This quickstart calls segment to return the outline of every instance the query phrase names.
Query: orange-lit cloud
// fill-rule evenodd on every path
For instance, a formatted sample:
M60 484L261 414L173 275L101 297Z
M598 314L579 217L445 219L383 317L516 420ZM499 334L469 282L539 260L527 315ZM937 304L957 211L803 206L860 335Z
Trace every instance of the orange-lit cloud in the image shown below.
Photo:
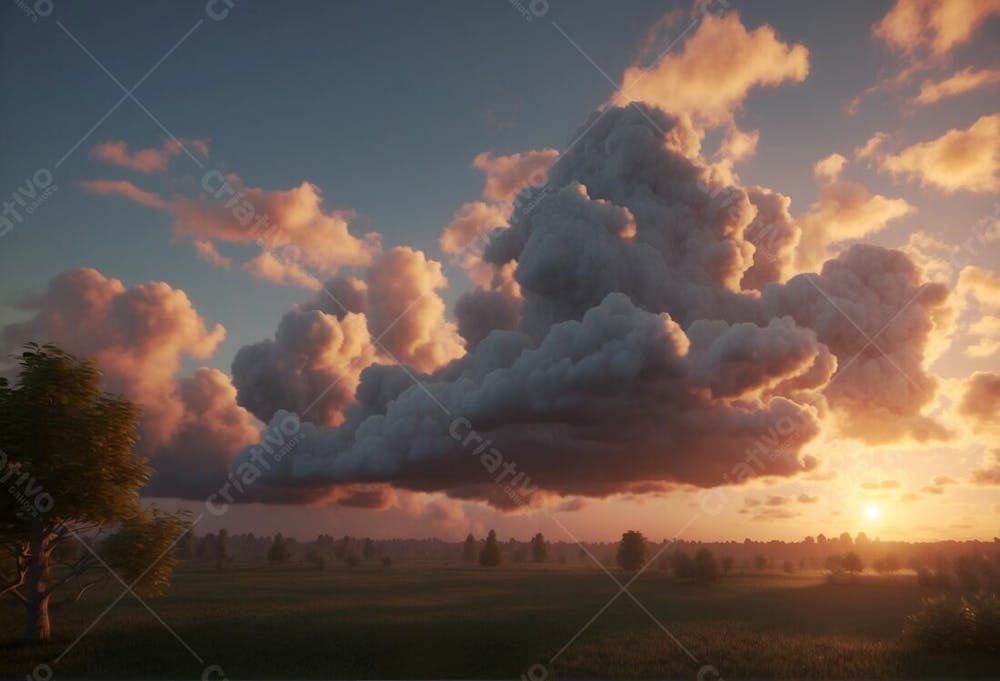
M978 28L990 17L1000 12L1000 0L897 0L894 6L872 29L874 35L884 41L893 49L904 54L913 55L920 51L925 51L935 58L942 58L952 51L955 47L969 40Z
M227 257L219 253L214 243L206 240L195 240L193 244L196 252L200 258L213 265L225 269L229 269L232 264L232 258Z
M473 159L472 165L485 173L487 179L482 195L486 199L500 203L510 203L519 191L528 185L540 186L544 184L546 172L559 156L557 149L546 148L498 156L490 152L482 152Z
M884 229L889 223L914 211L915 207L903 199L872 194L861 184L840 179L839 175L848 160L840 154L833 154L815 163L814 173L822 182L819 198L796 220L801 233L796 254L797 269L806 271L818 269L826 259L833 255L832 248L835 244L868 236Z
M141 189L130 181L97 179L98 180L85 180L80 183L86 191L99 195L106 196L116 195L125 197L137 203L151 207L163 209L167 207L168 203L155 194Z
M97 160L144 173L163 172L168 168L171 159L182 152L186 146L194 149L206 158L209 154L207 144L204 140L193 139L183 140L169 139L164 141L160 148L148 148L129 152L127 143L122 140L115 140L98 143L91 151L91 156Z
M711 127L729 122L753 87L772 87L787 82L802 82L809 74L809 51L802 45L782 42L772 27L767 25L748 31L736 11L730 11L720 17L706 16L679 53L667 55L648 68L637 65L628 67L624 73L620 88L612 98L612 103L622 105L638 100L653 104L669 112L689 117L697 125Z
M967 67L941 80L936 81L927 79L923 82L919 93L914 101L918 104L931 104L946 98L960 95L1000 83L1000 69L978 69L971 67Z
M298 263L282 254L277 254L272 251L263 251L243 264L241 268L259 278L276 283L288 285L295 285L310 290L320 290L321 282ZM292 251L293 255L299 251Z
M877 160L881 169L901 178L919 181L922 186L932 186L948 193L962 191L988 193L1000 191L1000 113L981 117L965 130L952 129L936 139L912 145L895 154L884 154Z

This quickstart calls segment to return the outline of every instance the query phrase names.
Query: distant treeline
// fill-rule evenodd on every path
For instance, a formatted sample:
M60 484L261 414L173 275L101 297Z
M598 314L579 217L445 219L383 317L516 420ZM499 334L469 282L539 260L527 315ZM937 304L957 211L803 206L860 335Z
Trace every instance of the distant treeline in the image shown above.
M977 556L991 563L1000 562L1000 537L989 541L963 541L905 542L870 539L862 532L854 536L844 533L835 537L809 536L798 542L760 541L697 542L680 540L648 543L648 557L655 560L650 569L670 569L676 553L694 556L703 547L735 571L775 569L783 571L836 569L838 560L851 553L860 559L864 568L882 572L892 572L903 569L937 571L963 557ZM470 535L463 541L452 542L439 539L381 539L323 534L310 541L303 541L281 535L263 536L250 533L231 535L224 531L200 536L187 536L178 546L179 557L186 560L212 561L221 564L232 561L306 562L320 567L340 562L349 565L407 563L477 563L487 538ZM499 538L496 542L503 564L538 563L573 565L593 565L595 558L608 568L616 565L619 542L551 542L537 536L524 538ZM545 551L537 550L540 541Z

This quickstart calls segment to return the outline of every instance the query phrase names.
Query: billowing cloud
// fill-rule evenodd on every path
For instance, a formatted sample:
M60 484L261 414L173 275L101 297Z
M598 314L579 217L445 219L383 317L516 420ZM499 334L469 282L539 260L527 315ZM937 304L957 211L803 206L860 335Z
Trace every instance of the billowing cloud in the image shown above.
M981 117L965 130L952 129L936 139L912 145L895 154L883 154L878 160L881 169L901 178L919 181L922 186L931 186L948 193L963 191L982 193L992 193L1000 191L1000 113Z
M907 435L917 440L942 439L948 436L941 425L921 414L924 407L931 402L938 382L924 367L924 352L946 303L948 290L943 284L923 282L920 270L903 252L858 243L824 264L820 274L798 274L782 287L771 285L764 290L763 305L769 316L791 315L798 325L814 329L818 338L837 358L838 374L824 392L830 404L840 415L843 433L872 443L891 441Z
M83 268L55 276L43 293L22 300L19 307L33 315L25 321L3 327L0 337L5 355L27 341L52 342L76 354L95 357L103 372L105 389L121 393L143 405L138 453L149 457L156 472L146 492L172 496L199 497L226 475L233 452L257 439L257 428L251 416L235 404L235 393L226 376L213 369L199 368L192 377L177 379L183 358L205 359L212 355L226 333L221 325L209 329L184 292L159 281L127 287L93 269Z
M634 65L625 69L620 88L611 99L615 105L624 105L634 100L653 104L668 112L688 117L697 125L711 127L729 122L752 88L764 86L773 87L786 82L802 82L809 74L809 51L802 45L782 42L772 27L767 25L748 31L735 10L718 17L706 15L679 53L667 55L649 67Z
M340 275L320 287L312 301L290 310L281 319L274 338L240 348L234 359L232 369L239 403L265 422L281 409L297 413L301 418L328 425L340 424L348 407L353 404L363 371L377 360L384 363L402 362L420 371L433 370L463 354L463 347L455 325L445 319L445 306L436 291L447 284L438 263L427 259L422 252L400 246L380 255L367 271L365 280Z
M971 421L975 426L984 427L997 424L1000 420L1000 373L988 372L976 372L967 380L964 393L959 406L959 412Z
M397 247L379 256L367 272L368 302L368 328L372 335L378 338L381 346L394 360L410 365L420 371L430 371L460 356L464 351L455 325L445 319L446 306L436 292L449 285L438 262L429 259L420 251L405 247Z
M81 184L85 190L91 193L104 196L122 196L142 205L162 209L167 207L167 202L154 193L143 190L130 181L97 179L81 181Z
M983 88L1000 83L1000 69L977 69L973 67L967 67L941 80L936 81L928 79L923 82L919 93L913 102L923 105L935 103L945 98L957 96Z
M828 408L843 416L843 432L870 441L947 436L939 425L921 413L935 391L935 380L923 369L923 349L947 290L922 280L920 270L902 252L853 244L815 274L801 274L784 283L761 276L761 291L746 291L740 283L755 263L756 249L745 232L760 211L745 188L719 186L710 167L683 152L684 123L652 107L639 111L636 105L605 112L550 171L548 180L527 205L514 206L507 229L493 231L484 260L511 270L525 302L516 328L478 332L468 354L411 380L400 367L371 366L360 376L356 404L347 408L337 429L305 424L306 438L267 478L275 486L385 484L512 507L522 491L599 497L648 484L679 483L709 487L757 475L791 475L816 465L800 451L817 433ZM784 424L777 453L759 471L746 463L747 453L774 439L776 424ZM865 336L878 336L876 349Z
M942 58L952 51L955 47L969 40L975 32L989 17L1000 13L1000 0L897 0L894 6L872 29L873 34L898 52L912 56L920 52L926 52L934 58Z
M91 152L92 157L100 161L144 173L164 172L168 167L170 160L175 156L183 152L185 146L197 150L202 156L207 157L209 153L207 143L202 140L194 139L182 140L168 139L158 148L147 148L129 152L127 143L122 140L113 140L100 143L94 146Z

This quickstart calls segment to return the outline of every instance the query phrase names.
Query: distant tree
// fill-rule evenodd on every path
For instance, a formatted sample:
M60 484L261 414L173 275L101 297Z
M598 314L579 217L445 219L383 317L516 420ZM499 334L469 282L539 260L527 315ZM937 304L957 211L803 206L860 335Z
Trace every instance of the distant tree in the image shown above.
M491 567L499 566L502 561L502 554L497 539L495 531L491 529L488 534L485 544L479 555L479 561L481 565Z
M793 562L789 560L785 560L782 565L782 568L785 573L793 573L795 570L795 566Z
M473 535L469 533L466 538L463 545L462 559L467 562L472 562L476 557L476 541Z
M842 566L844 570L850 573L855 573L863 571L864 567L862 560L858 554L854 552L849 552L844 556Z
M831 554L826 557L824 561L824 567L832 572L837 572L843 569L843 557L839 554Z
M223 566L229 559L228 549L227 545L228 535L227 529L221 529L216 537L214 554L216 567L217 570L221 570Z
M375 546L373 542L370 538L365 538L363 542L362 551L362 557L366 560L373 560L376 554Z
M623 534L618 547L617 556L616 555L618 565L624 570L628 572L635 572L644 566L646 561L648 548L647 541L640 531L628 531Z
M884 562L886 571L893 573L899 571L901 567L900 562L895 553L890 552L885 555Z
M345 557L345 561L346 565L350 568L357 568L360 564L360 559L357 554L351 552Z
M735 562L733 556L729 555L723 557L721 562L722 570L723 575L727 575L731 573Z
M279 531L275 536L271 546L268 551L267 556L269 562L277 564L287 562L291 557L291 547L289 543Z
M813 537L811 536L806 536L803 543L808 546L814 545L815 541Z
M386 569L391 568L393 564L392 558L388 556L382 556L381 561L382 567Z
M706 582L715 581L718 577L718 567L714 555L707 547L703 547L696 552L694 559L695 576L699 579Z
M756 570L760 571L765 569L768 565L768 561L767 557L761 554L757 554L754 558L754 566Z
M191 532L184 532L181 536L177 543L177 557L181 560L190 560L194 554L194 549L193 536Z
M819 545L825 545L828 541L826 536L821 533L817 535L816 539L816 543Z
M188 514L170 514L141 506L138 494L153 472L146 460L134 455L140 407L122 396L101 391L102 375L95 361L80 359L51 345L28 344L18 359L18 376L13 384L0 377L0 517L0 545L9 561L0 572L0 595L17 599L25 608L24 639L33 642L51 639L50 606L74 603L86 590L112 577L104 563L140 595L155 595L165 590L177 561L176 552L170 550L190 525ZM68 593L65 600L53 604L55 593ZM77 556L70 562L61 561L67 555Z
M845 531L840 536L839 541L842 546L848 547L853 546L853 542L851 537L849 533Z
M544 563L547 559L547 545L543 534L539 532L532 538L531 543L532 561L536 563Z
M865 532L862 531L857 533L854 542L856 546L865 546L870 545L871 541Z
M676 551L670 558L670 565L673 576L678 579L690 579L696 577L696 571L694 562L689 555L682 551Z

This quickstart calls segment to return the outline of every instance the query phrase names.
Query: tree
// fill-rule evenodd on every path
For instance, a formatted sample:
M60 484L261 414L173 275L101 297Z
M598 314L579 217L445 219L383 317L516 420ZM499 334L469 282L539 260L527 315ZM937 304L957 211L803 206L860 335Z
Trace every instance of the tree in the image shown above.
M494 530L490 530L483 548L479 556L479 563L484 566L494 567L500 565L502 561L502 556L495 532Z
M844 558L838 554L831 554L826 557L824 561L824 567L832 572L839 572L843 567Z
M272 544L268 551L267 558L270 563L280 563L287 562L291 557L291 547L289 543L279 531L275 536Z
M900 562L898 558L895 553L890 552L886 555L884 559L884 563L886 571L893 573L897 572L900 568Z
M646 538L638 531L626 531L622 536L616 556L618 565L627 572L635 572L645 565L647 558L648 547Z
M716 581L718 574L718 567L714 555L707 547L703 547L696 552L694 559L695 576L699 579L706 582Z
M755 569L759 571L763 570L767 567L768 563L767 557L761 554L759 554L754 557L754 563Z
M728 575L731 572L735 562L733 556L726 555L722 560L722 571L724 575Z
M217 570L221 570L225 562L229 560L228 550L227 545L228 533L226 529L221 529L216 538L215 545L215 552L214 552Z
M864 568L863 562L858 554L854 552L849 552L844 556L842 566L844 570L850 573L854 573L861 572Z
M473 535L469 533L466 538L463 545L462 559L467 562L472 562L476 556L476 541Z
M677 551L671 556L670 563L671 569L674 577L678 579L689 579L695 577L695 568L693 560L684 551Z
M375 546L373 542L370 538L365 538L363 543L362 552L362 557L366 560L371 560L375 557L376 553Z
M0 568L0 594L19 600L26 608L25 640L42 642L51 638L50 607L55 592L75 589L75 594L58 603L76 602L87 589L112 577L102 561L141 595L156 595L165 590L178 559L171 548L190 527L189 514L169 514L141 506L138 493L153 472L147 461L134 455L140 408L126 398L101 392L101 372L93 360L76 358L53 345L28 344L18 359L19 373L14 386L0 378L0 478L7 490L0 497L0 543L12 558L11 565ZM79 544L73 551L65 548L70 543Z
M532 538L531 543L532 561L536 563L544 563L547 559L547 544L542 533L539 532Z

